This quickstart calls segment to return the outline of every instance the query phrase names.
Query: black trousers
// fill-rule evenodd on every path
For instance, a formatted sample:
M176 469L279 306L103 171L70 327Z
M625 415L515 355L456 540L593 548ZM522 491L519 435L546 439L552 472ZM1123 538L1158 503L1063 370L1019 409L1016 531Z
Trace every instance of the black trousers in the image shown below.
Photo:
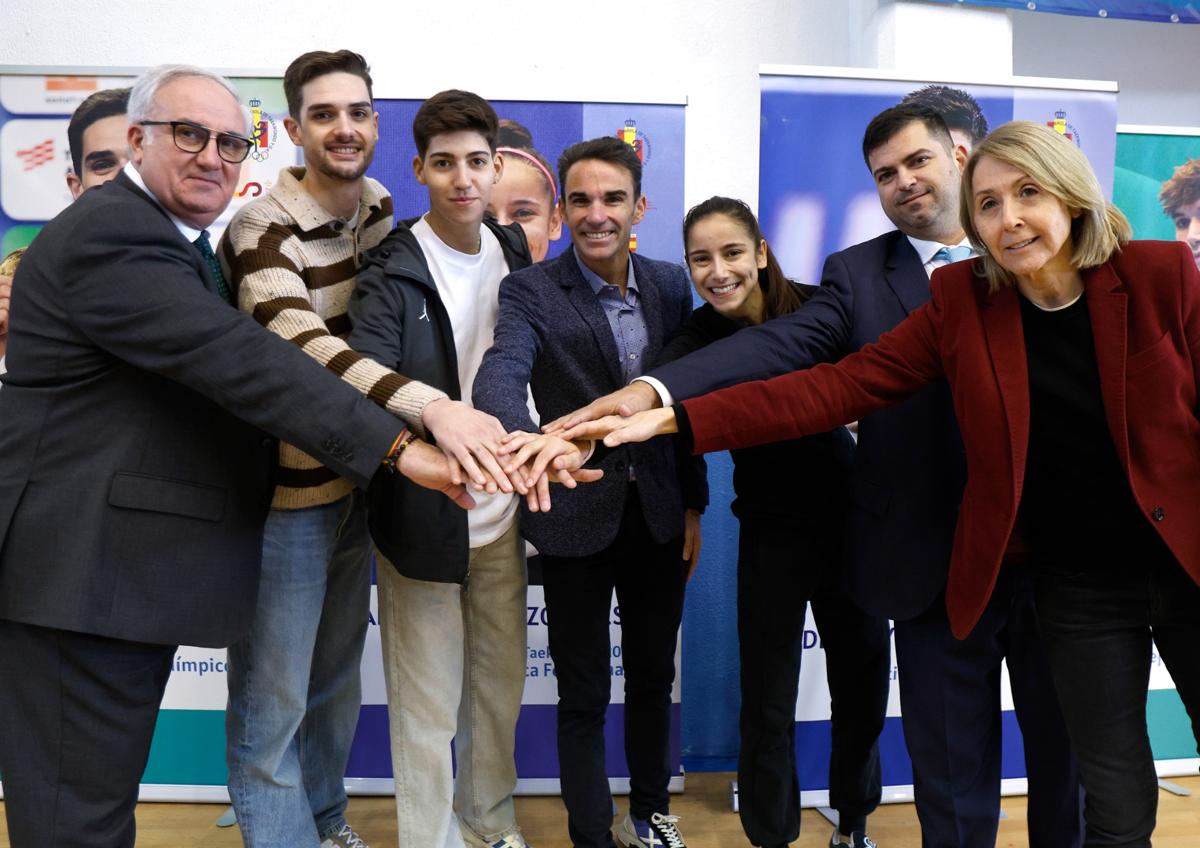
M838 575L841 528L800 528L779 526L777 522L742 520L740 531L737 598L741 680L740 746L738 777L740 817L747 837L756 846L780 846L796 840L800 829L800 792L795 763L795 709L802 656L806 604L811 601L825 653L831 704L832 744L829 773L830 805L839 811L841 831L864 830L866 818L880 802L881 784L878 739L885 722L890 670L890 641L888 621L862 613L840 590Z
M1092 570L1040 572L1036 577L1037 611L1058 695L1079 762L1080 775L1086 791L1086 846L1150 846L1156 817L1158 787L1146 723L1147 692L1154 644L1171 674L1191 720L1193 734L1200 745L1200 589L1175 561L1148 566L1134 563L1121 573Z
M958 641L951 632L942 598L917 619L895 622L895 637L905 741L912 761L916 807L921 827L923 848L995 848L1000 808L1001 753L1001 663L1006 659L1015 711L1022 732L1028 788L1027 819L1030 848L1078 848L1082 838L1082 803L1076 762L1054 689L1035 613L1032 579L1024 567L1007 564L1002 570L981 619L966 639Z
M134 811L160 704L177 647L144 644L0 620L0 765L9 835L13 848L128 848L135 843Z
M669 754L671 702L677 634L681 622L686 575L681 538L665 543L655 542L646 528L637 496L632 486L617 535L610 547L590 556L565 558L541 554L550 652L555 664L558 690L557 738L562 797L568 813L568 832L576 848L605 848L612 845L612 798L606 775L604 729L611 685L609 619L620 618L625 696L625 753L631 779L630 806L633 816L647 820L653 812L668 813ZM611 600L615 588L618 607L614 611Z

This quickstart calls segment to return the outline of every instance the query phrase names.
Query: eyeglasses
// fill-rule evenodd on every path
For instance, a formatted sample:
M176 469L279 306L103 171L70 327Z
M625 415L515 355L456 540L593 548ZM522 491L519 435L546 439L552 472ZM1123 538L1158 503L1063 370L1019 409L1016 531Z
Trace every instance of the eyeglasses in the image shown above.
M173 140L176 147L185 152L196 154L204 150L210 139L215 138L217 153L221 159L232 164L244 162L255 144L249 139L229 133L219 132L198 124L186 121L157 121L147 120L138 122L144 126L171 126Z

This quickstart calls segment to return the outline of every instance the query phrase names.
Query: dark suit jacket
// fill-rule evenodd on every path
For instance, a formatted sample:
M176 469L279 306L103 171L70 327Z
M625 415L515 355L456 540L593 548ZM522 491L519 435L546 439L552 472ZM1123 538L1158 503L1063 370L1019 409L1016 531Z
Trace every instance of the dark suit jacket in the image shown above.
M945 585L956 517L965 478L962 447L946 383L936 382L898 405L863 418L850 481L851 504L847 520L847 591L868 613L902 620L916 617L936 602ZM798 311L744 331L652 372L680 400L746 380L765 379L822 362L835 361L875 340L929 300L929 280L915 251L903 233L894 231L830 255L825 262L821 289Z
M991 594L1015 523L1025 471L1030 422L1028 371L1017 290L1009 287L990 294L985 281L971 273L974 262L962 262L934 272L931 302L874 344L839 363L736 387L685 403L699 450L715 450L823 431L899 400L935 380L948 379L963 430L970 473L957 524L947 592L947 608L953 632L962 639L975 626ZM1092 327L1106 420L1139 510L1195 581L1200 582L1200 523L1194 519L1200 504L1200 417L1197 410L1197 372L1200 367L1200 273L1185 245L1173 242L1136 242L1102 266L1084 272L1086 300Z
M601 304L580 271L572 250L555 259L510 274L501 284L493 347L486 353L474 383L473 405L498 417L507 430L537 431L525 404L528 383L543 422L560 417L624 385L616 344ZM639 495L648 528L656 541L665 542L683 534L683 508L703 509L708 499L703 469L686 459L678 468L675 439L656 439L644 445L624 446L605 455L598 465L606 473L600 481L569 489L556 485L550 513L530 513L523 505L522 532L542 553L558 556L584 556L605 549L617 536L627 492L629 462L634 463ZM681 267L632 255L649 341L644 357L653 363L666 341L692 310L691 288ZM681 473L687 492L681 495Z
M359 485L366 485L401 427L397 421L300 351L221 300L198 252L153 201L124 176L88 192L47 225L30 247L18 271L5 387L0 396L0 617L19 622L150 643L222 646L240 637L251 617L257 589L263 525L270 501L275 445L268 431L308 451Z

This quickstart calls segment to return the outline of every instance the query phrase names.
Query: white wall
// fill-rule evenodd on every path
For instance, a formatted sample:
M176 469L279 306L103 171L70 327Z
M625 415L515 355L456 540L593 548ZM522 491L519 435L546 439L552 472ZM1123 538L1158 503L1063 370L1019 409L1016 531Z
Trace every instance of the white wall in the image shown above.
M569 0L410 2L332 2L317 0L210 1L198 4L133 0L4 0L0 5L0 65L145 66L166 62L187 62L214 68L283 69L299 52L349 47L364 54L374 69L377 96L424 97L446 87L463 87L494 98L636 101L652 98L687 98L686 202L692 204L717 191L756 201L759 104L757 68L760 63L846 65L851 35L845 3L838 0L676 0L594 4Z
M1197 70L1200 66L1200 25L1176 25L1122 20L1074 17L1023 12L1013 12L1013 73L1020 75L1116 80L1119 84L1118 119L1121 123L1200 127L1200 87L1197 83Z
M856 65L919 73L1004 74L1118 80L1121 122L1200 126L1200 87L1195 85L1200 26L1173 26L883 0L652 0L615 4L592 4L567 0L336 3L319 0L215 0L202 4L141 0L4 0L0 7L0 65L143 66L176 60L218 68L282 70L294 56L308 49L350 47L364 53L375 69L379 96L423 96L454 85L496 98L636 100L685 97L688 101L686 203L694 203L715 192L757 200L758 96L757 69L760 64Z

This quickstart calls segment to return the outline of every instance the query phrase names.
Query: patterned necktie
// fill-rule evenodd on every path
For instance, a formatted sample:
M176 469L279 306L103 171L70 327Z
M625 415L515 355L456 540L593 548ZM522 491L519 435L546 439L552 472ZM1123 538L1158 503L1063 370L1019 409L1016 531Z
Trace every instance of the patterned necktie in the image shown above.
M231 292L225 279L219 262L211 246L207 231L201 231L200 235L193 243L197 248L209 269L215 281L219 295L228 303L233 304Z
M972 249L962 245L951 247L941 247L934 255L930 261L943 260L947 263L953 263L967 259L972 256Z

